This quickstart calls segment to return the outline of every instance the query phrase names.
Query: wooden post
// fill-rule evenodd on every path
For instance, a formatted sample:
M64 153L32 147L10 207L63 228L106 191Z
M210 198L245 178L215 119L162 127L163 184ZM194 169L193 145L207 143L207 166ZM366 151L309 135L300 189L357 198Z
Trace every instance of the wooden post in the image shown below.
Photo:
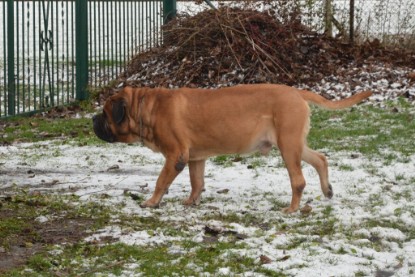
M332 37L333 33L333 26L332 21L333 15L332 0L325 0L325 34L331 37Z
M354 45L354 16L355 2L354 0L350 0L350 9L349 22L350 26L349 33L349 38L350 44Z

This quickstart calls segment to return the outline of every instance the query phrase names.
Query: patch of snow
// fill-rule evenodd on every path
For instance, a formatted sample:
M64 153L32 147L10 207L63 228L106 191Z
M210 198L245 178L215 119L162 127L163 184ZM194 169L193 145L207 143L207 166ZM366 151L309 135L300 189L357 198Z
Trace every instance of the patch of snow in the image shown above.
M49 221L49 218L45 216L40 216L36 218L35 221L39 223L44 223Z

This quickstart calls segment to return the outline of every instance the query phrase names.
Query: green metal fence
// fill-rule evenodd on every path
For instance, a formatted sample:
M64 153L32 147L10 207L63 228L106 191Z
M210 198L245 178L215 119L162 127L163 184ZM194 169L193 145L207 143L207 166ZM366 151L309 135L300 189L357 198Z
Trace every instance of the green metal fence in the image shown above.
M0 26L0 117L40 111L48 107L68 104L76 100L82 100L88 98L88 87L101 87L117 77L122 72L130 58L137 53L159 45L162 41L160 26L175 13L175 0L89 1L85 0L59 1L26 1L2 0L0 4L1 21Z

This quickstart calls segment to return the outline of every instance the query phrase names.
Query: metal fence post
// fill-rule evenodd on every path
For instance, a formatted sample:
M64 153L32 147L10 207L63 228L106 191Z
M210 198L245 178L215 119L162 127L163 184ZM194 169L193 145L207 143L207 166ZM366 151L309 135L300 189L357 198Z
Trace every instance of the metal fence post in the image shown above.
M163 0L163 24L165 24L167 23L176 16L176 0Z
M7 3L7 73L8 71L7 78L7 85L8 95L7 99L8 115L15 115L15 72L14 49L14 0L8 0Z
M87 90L88 81L89 77L88 68L88 9L87 0L76 0L75 6L76 12L76 27L75 25L76 37L75 45L76 49L75 51L76 57L76 100L86 100L89 96Z

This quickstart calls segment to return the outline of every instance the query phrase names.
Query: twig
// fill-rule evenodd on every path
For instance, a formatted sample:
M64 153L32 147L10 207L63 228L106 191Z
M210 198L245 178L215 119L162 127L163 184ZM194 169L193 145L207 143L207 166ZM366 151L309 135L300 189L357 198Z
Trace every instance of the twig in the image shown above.
M238 16L238 20L241 26L245 33L245 39L252 45L254 49L258 50L264 55L273 63L288 77L292 80L292 78L285 69L280 66L271 55L270 55L265 51L258 45L252 40L241 21L239 17ZM265 68L271 73L267 65L266 65L259 56L258 58Z
M224 35L227 42L228 46L234 57L237 63L241 70L243 70L243 68L240 63L239 59L237 58L236 54L233 49L232 45L230 43L226 33L224 29L223 30L223 25L218 18L217 18L219 25L221 28L222 32Z

